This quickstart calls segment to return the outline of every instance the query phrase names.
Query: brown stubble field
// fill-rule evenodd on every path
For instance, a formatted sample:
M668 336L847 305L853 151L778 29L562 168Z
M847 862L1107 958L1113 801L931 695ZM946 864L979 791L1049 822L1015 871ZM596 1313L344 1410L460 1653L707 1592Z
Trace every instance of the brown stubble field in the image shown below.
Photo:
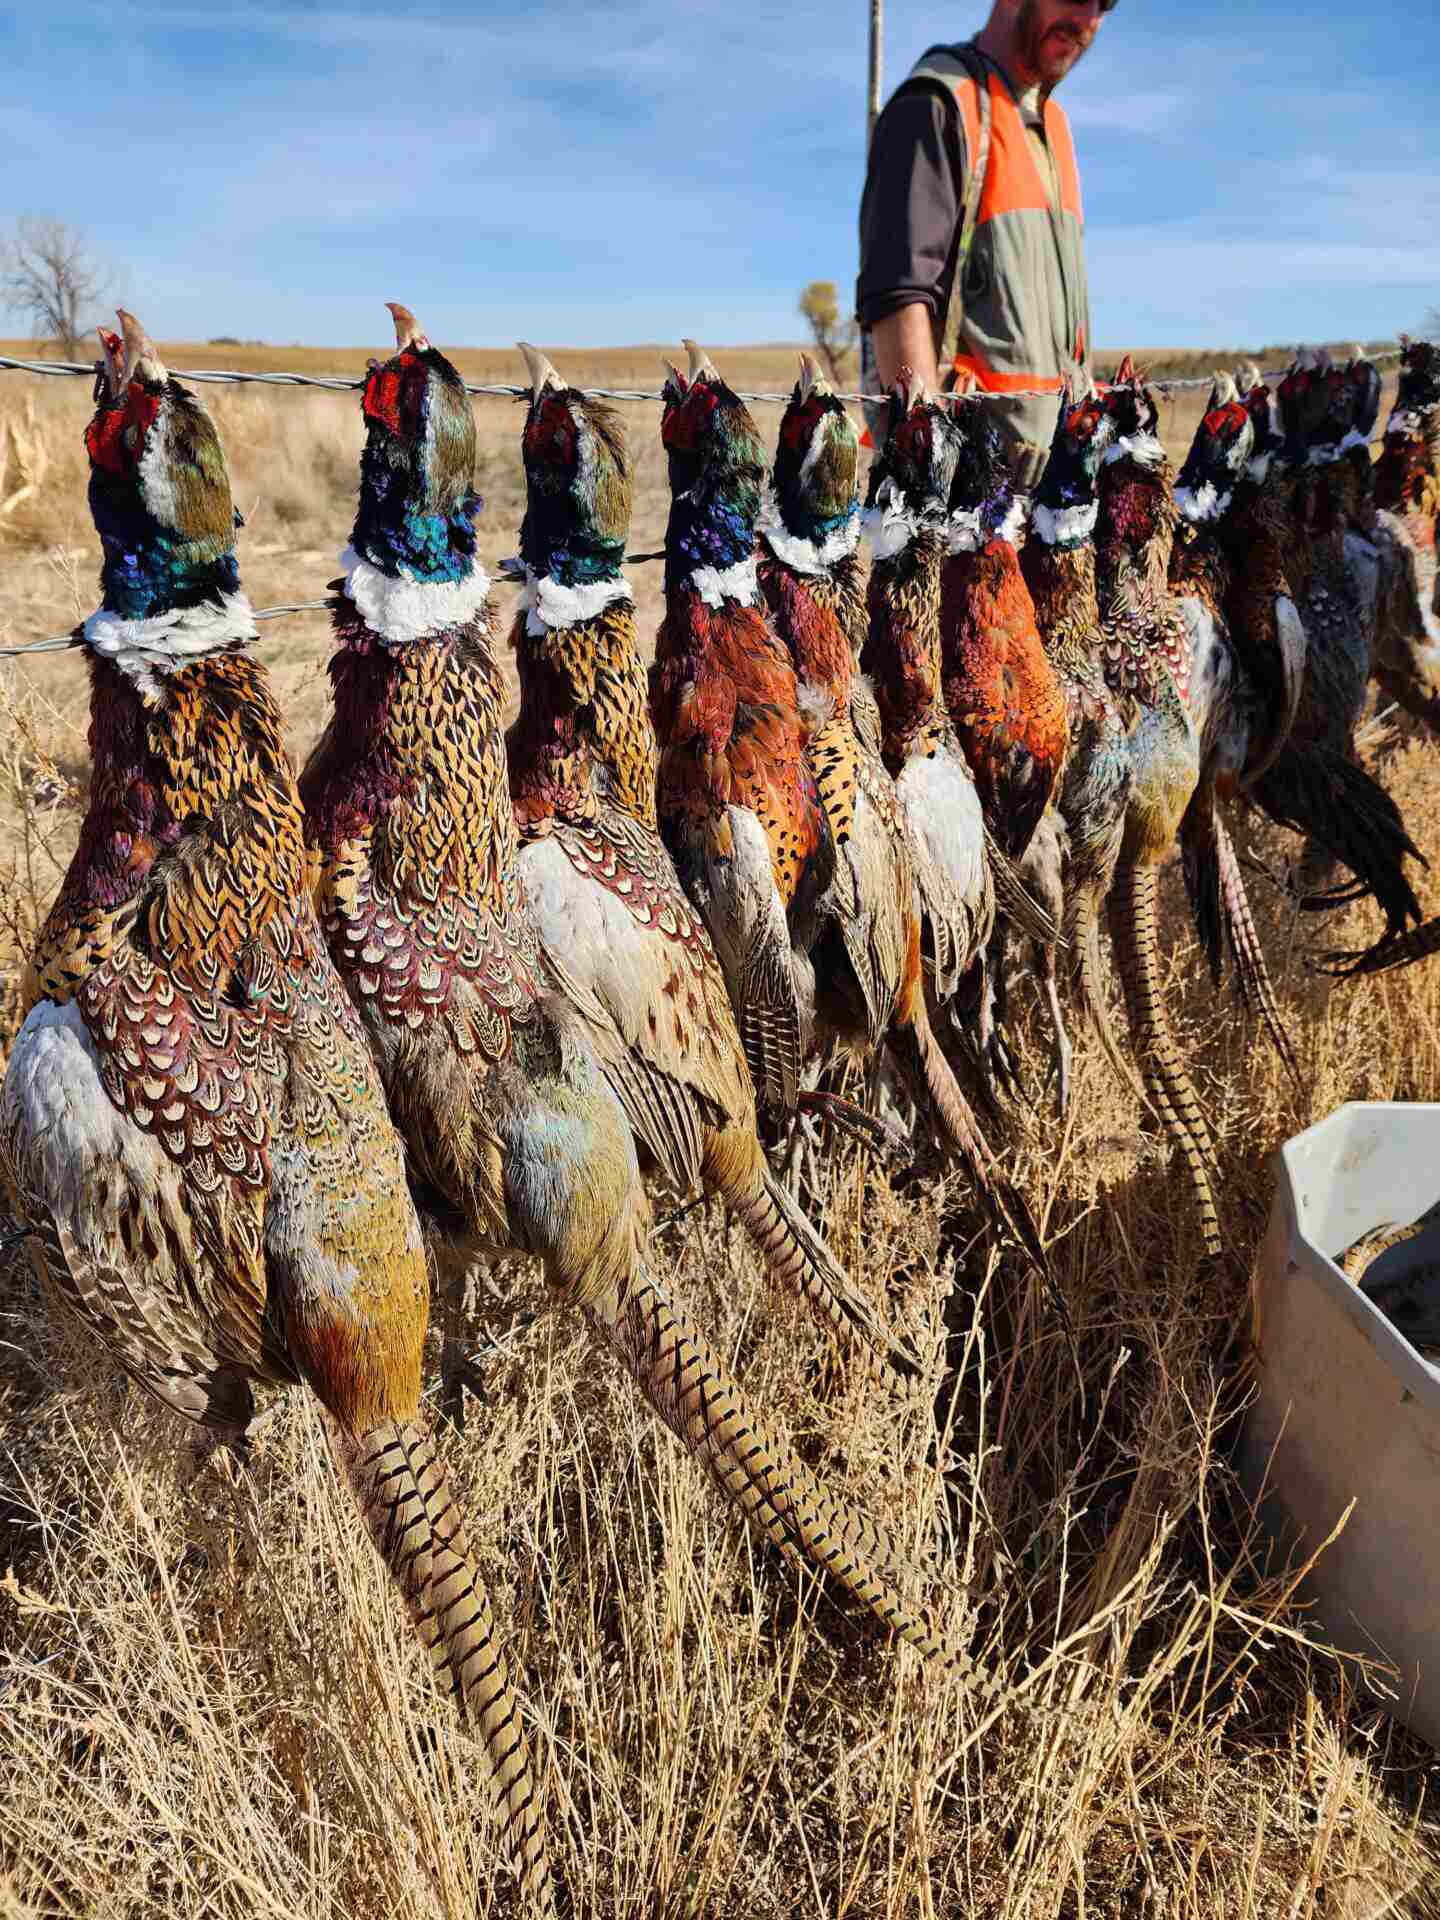
M1074 1354L1033 1275L988 1250L962 1178L886 1170L847 1145L833 1159L827 1229L857 1276L932 1356L933 1403L905 1404L838 1366L807 1320L769 1296L746 1245L709 1211L663 1228L658 1253L753 1390L832 1479L918 1539L946 1530L969 1585L950 1602L951 1622L1026 1699L989 1724L966 1691L819 1594L749 1541L570 1319L542 1312L537 1276L508 1262L475 1330L489 1391L445 1453L526 1692L547 1781L555 1859L582 1916L912 1916L1316 1920L1440 1914L1435 1756L1379 1712L1361 1674L1306 1638L1303 1567L1266 1563L1227 1461L1245 1391L1247 1267L1269 1203L1268 1151L1345 1098L1435 1098L1440 1087L1440 964L1356 988L1317 980L1303 965L1314 934L1258 872L1251 895L1303 1067L1299 1088L1200 967L1172 872L1165 928L1175 1022L1217 1130L1220 1205L1234 1258L1202 1279L1185 1182L1169 1166L1152 1122L1080 1035L1073 1111L1062 1127L1043 1097L1044 1031L1026 1028L1023 1060L1035 1095L993 1134L1041 1223L1075 1332ZM0 1287L0 1917L260 1916L371 1920L510 1914L475 1743L441 1701L329 1465L312 1403L293 1397L238 1479L216 1461L195 1472L186 1436L50 1315L23 1261L9 1262ZM360 440L357 395L209 388L242 510L241 575L256 607L321 594L348 533ZM86 780L84 669L66 655L0 667L0 1044L14 1033L22 949L72 847ZM28 457L36 492L0 520L0 643L62 632L94 606L97 551L85 506L86 383L0 375L1 503ZM261 629L299 758L327 708L325 618L302 615ZM485 560L513 551L522 505L517 404L478 399ZM1392 719L1366 743L1427 853L1440 854L1435 749ZM656 406L624 407L638 457L634 549L659 545L667 506ZM173 366L262 365L360 373L366 351L171 347ZM660 350L554 350L557 366L581 384L657 386ZM778 390L793 378L793 348L711 349L734 385ZM457 353L469 378L516 380L518 355ZM659 567L635 567L643 633L658 622ZM1376 930L1364 908L1327 926L1324 944L1357 944ZM1199 401L1166 405L1166 440L1182 453ZM1277 872L1288 848L1254 831L1250 850Z

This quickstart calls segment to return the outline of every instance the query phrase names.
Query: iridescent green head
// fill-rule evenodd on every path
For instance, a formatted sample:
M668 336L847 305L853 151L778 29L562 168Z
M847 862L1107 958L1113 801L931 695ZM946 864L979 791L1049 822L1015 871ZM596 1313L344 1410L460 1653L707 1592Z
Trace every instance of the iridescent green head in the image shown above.
M534 347L520 343L530 376L531 398L521 442L527 485L527 510L521 533L521 556L533 572L571 586L617 574L621 567L631 514L632 473L620 417L613 409L565 384L548 359Z
M89 500L103 550L102 581L105 607L129 620L192 605L238 588L233 536L237 525L224 455L213 421L197 398L170 376L134 314L119 310L120 334L99 328L104 361L96 380L97 409L84 435L91 468Z
M473 410L461 376L449 360L430 343L407 308L387 302L396 326L396 352L386 362L371 361L361 400L368 438L362 455L360 496L352 540L353 551L385 573L432 581L452 581L467 576L473 567L475 547L474 520L482 504L474 489L476 442Z
M801 354L801 373L780 424L771 484L781 520L788 531L808 540L820 540L844 524L857 511L858 434L845 406L810 354Z

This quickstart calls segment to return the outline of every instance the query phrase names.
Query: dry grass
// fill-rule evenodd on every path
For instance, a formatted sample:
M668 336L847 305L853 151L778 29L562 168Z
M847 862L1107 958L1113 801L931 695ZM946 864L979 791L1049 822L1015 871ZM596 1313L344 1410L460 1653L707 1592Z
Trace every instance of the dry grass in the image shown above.
M488 1359L489 1393L446 1455L524 1682L548 1779L556 1861L584 1916L921 1916L1312 1920L1440 1913L1434 1754L1393 1727L1357 1674L1305 1640L1302 1569L1266 1565L1228 1461L1245 1394L1245 1273L1268 1203L1267 1151L1345 1098L1432 1098L1440 1081L1440 967L1337 989L1303 972L1280 898L1256 879L1256 914L1301 1044L1303 1093L1202 977L1172 878L1166 916L1177 1024L1215 1118L1230 1264L1202 1282L1185 1186L1094 1048L1081 1047L1072 1117L1061 1129L1042 1102L1014 1117L1006 1151L1048 1236L1082 1366L1034 1286L986 1254L962 1185L929 1176L901 1185L847 1148L834 1162L828 1229L859 1278L933 1354L934 1405L906 1407L836 1370L808 1323L768 1297L747 1248L709 1213L666 1229L660 1255L719 1340L811 1459L915 1537L947 1533L972 1585L953 1615L991 1667L1029 1690L1028 1704L986 1725L966 1693L755 1548L570 1321L547 1313ZM242 1480L214 1461L195 1473L184 1434L50 1316L23 1263L0 1272L0 1917L406 1920L511 1912L475 1743L441 1701L328 1463L312 1406L291 1398ZM221 393L214 398L248 524L241 564L257 605L322 586L347 527L358 438L353 397ZM0 691L0 1037L13 1033L19 958L73 843L85 771L83 674L65 656L11 670ZM62 630L89 603L96 559L84 507L82 382L34 393L49 464L38 498L0 522L6 639ZM264 638L302 752L323 712L324 627L294 620ZM517 414L481 402L487 556L509 550L518 518ZM1433 855L1440 788L1431 747L1404 731L1385 746L1386 776ZM652 409L635 408L642 463L635 546L653 545L665 512ZM501 1282L517 1302L536 1300L536 1277L512 1265ZM580 379L617 378L605 355L563 360ZM1351 942L1374 929L1355 909L1332 932ZM1043 1035L1026 1034L1025 1065L1039 1087ZM0 429L27 398L0 386ZM1264 835L1255 850L1274 866L1285 849Z

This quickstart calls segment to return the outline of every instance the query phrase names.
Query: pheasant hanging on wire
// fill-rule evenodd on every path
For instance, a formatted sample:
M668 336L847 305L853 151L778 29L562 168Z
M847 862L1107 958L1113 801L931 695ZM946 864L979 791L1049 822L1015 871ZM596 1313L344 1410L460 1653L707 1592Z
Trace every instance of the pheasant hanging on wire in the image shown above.
M771 1173L756 1131L755 1096L718 960L705 928L684 892L656 826L655 786L658 751L636 637L634 603L622 567L630 514L632 466L615 412L567 386L539 351L523 346L533 391L523 436L528 505L520 541L527 585L512 632L521 690L521 713L507 735L511 791L522 840L520 870L543 952L557 971L644 1155L682 1194L701 1183L736 1212L773 1276L804 1294L839 1335L852 1342L858 1334L910 1374L915 1362L895 1347L789 1194Z
M306 1383L325 1406L334 1453L428 1651L486 1743L505 1835L523 1882L544 1911L550 1908L534 1781L490 1611L419 1407L429 1276L403 1158L361 1030L324 947L305 885L301 806L267 672L247 651L256 634L234 554L235 516L222 448L207 412L167 371L133 315L120 313L123 337L101 330L104 364L87 438L91 508L103 548L102 605L75 633L90 668L93 784L77 850L30 962L28 1014L11 1054L0 1107L0 1143L17 1214L31 1225L57 1294L142 1386L218 1440L242 1447L254 1416L253 1384Z
M757 584L755 545L766 471L765 453L752 417L700 349L688 341L689 373L671 368L664 390L662 440L668 456L672 500L666 539L666 608L651 676L652 711L660 746L658 812L661 833L720 956L747 1059L762 1103L783 1116L798 1111L805 1044L796 968L805 966L819 933L817 906L835 876L835 843L805 751L807 730L793 664L773 629Z

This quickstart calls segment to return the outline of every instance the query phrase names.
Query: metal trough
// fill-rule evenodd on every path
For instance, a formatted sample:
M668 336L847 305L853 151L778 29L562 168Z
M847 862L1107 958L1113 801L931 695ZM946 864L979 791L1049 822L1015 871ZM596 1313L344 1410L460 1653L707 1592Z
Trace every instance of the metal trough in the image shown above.
M1335 1645L1387 1661L1398 1670L1398 1699L1389 1710L1440 1748L1440 1376L1335 1264L1348 1247L1380 1228L1412 1224L1440 1201L1440 1104L1350 1103L1290 1141L1278 1152L1275 1196L1254 1279L1258 1397L1249 1411L1241 1446L1241 1476L1253 1499L1264 1489L1262 1519L1282 1548L1312 1549L1326 1538L1353 1499L1355 1511L1307 1579L1302 1598ZM1440 1257L1440 1225L1383 1255L1388 1274Z

